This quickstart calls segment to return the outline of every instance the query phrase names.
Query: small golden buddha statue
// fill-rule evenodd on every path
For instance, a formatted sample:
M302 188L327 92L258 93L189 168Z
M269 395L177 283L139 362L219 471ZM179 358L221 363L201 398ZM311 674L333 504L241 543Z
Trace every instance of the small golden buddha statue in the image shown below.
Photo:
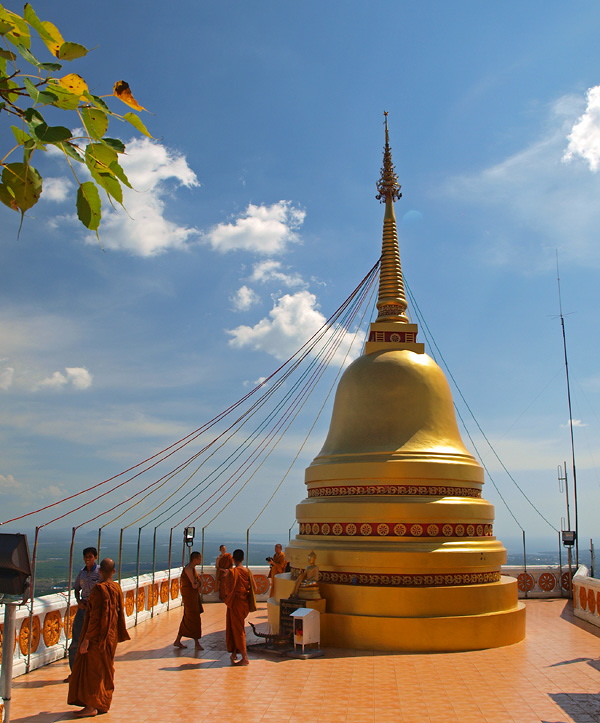
M316 553L312 550L308 556L308 566L302 570L296 581L291 597L306 600L311 600L320 599L321 597L318 581L319 579L319 569L316 564Z

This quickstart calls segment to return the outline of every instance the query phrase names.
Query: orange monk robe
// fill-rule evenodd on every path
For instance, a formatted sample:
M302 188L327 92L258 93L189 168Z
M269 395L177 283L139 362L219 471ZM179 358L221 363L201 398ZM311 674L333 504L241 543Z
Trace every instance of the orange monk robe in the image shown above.
M219 590L219 600L224 601L227 593L226 588L226 582L227 574L223 571L230 570L234 566L232 554L226 552L218 557L216 564L216 570L217 574L216 578Z
M117 644L130 639L126 629L122 591L119 585L111 579L98 583L93 587L88 598L84 622L80 637L80 644L85 639L89 640L88 652L82 654L78 651L69 681L68 704L95 708L101 711L109 711L114 689L114 660Z
M245 619L249 613L250 585L255 592L255 584L252 574L248 568L242 567L236 567L224 575L228 592L224 602L227 606L226 627L226 643L227 651L233 654L239 653L242 657L246 657L246 650Z
M180 586L184 611L178 634L181 637L197 639L201 638L202 634L199 589L193 587L192 583L185 569L183 570L180 580ZM195 581L199 581L198 575L194 570Z
M272 558L273 563L270 570L269 575L271 579L271 585L270 594L272 597L274 590L274 586L275 582L274 578L276 574L284 573L287 565L285 558L283 553L275 553Z

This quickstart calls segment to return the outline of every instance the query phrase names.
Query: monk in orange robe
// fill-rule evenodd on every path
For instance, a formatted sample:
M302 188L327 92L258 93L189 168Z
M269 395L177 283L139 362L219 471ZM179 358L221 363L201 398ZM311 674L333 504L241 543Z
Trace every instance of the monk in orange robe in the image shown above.
M200 596L201 581L196 571L196 566L202 564L202 556L200 552L193 551L190 556L190 561L183 569L180 580L180 585L183 607L183 616L174 645L178 648L187 648L181 641L181 637L194 638L196 650L204 650L199 641L202 635L201 616L202 610Z
M233 552L235 567L225 573L227 594L225 600L227 608L226 625L226 639L227 651L231 653L230 657L232 665L249 665L246 647L245 619L250 611L256 611L255 594L256 590L254 580L251 571L243 565L244 553L240 548ZM237 660L238 653L242 659Z
M92 589L88 598L85 617L79 641L79 647L70 678L67 704L84 706L82 710L75 713L75 717L91 717L109 710L114 690L114 661L117 644L130 639L125 623L123 597L120 586L112 580L115 570L115 562L107 557L100 564L100 581Z
M224 602L226 595L226 585L225 581L228 575L223 571L230 570L234 565L233 558L231 554L227 552L225 544L219 547L220 553L216 561L216 581L219 591L219 599Z
M287 564L283 553L281 544L275 544L275 551L273 557L269 558L268 559L270 567L269 576L271 580L270 597L274 594L275 575L285 572Z

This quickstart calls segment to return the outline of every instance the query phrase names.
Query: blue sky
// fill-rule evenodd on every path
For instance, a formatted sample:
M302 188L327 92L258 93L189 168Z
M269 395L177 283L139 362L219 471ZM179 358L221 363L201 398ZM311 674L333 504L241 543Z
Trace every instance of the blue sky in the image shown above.
M80 2L34 2L39 17L55 21L66 38L96 49L72 66L98 95L109 93L115 80L126 79L140 103L152 112L143 116L155 140L132 140L124 165L136 191L126 198L127 213L108 211L101 227L102 248L74 219L73 188L61 158L48 154L37 163L47 180L41 202L29 212L19 239L17 214L0 207L0 487L6 508L20 513L97 483L182 438L244 394L298 348L350 293L379 256L383 209L374 198L383 142L382 111L389 111L392 149L404 197L396 204L403 266L408 284L453 375L485 433L518 483L557 528L564 511L555 470L570 454L556 278L558 250L569 351L577 451L581 544L598 532L595 511L600 503L598 285L600 258L600 48L597 42L600 8L596 2L456 2L233 2L111 2L83 13ZM213 524L214 531L246 530L303 441L305 428L298 428L240 497ZM259 528L284 537L304 494L303 470L320 448L327 430L327 410ZM478 429L466 420L498 487L529 536L552 538L553 532L524 500L486 446ZM503 540L521 535L491 483L484 495L497 506L496 534ZM130 142L128 128L111 125L111 134ZM6 138L7 120L0 118L0 137Z

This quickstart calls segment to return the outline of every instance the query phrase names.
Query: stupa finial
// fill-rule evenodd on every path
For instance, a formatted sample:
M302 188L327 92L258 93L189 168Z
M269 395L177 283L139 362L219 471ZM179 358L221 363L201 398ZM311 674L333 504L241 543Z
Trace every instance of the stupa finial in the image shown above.
M384 111L385 141L381 176L377 184L378 193L376 198L385 203L385 208L379 291L377 304L378 314L377 322L385 321L406 324L410 322L406 314L407 305L400 258L394 206L394 202L401 197L400 186L392 160L392 155L389 142L388 113Z
M400 191L401 187L392 161L391 149L389 143L388 116L387 110L384 114L385 136L385 142L383 160L383 165L381 171L381 176L377 184L378 195L375 197L383 203L388 201L392 202L398 200L402 195Z

